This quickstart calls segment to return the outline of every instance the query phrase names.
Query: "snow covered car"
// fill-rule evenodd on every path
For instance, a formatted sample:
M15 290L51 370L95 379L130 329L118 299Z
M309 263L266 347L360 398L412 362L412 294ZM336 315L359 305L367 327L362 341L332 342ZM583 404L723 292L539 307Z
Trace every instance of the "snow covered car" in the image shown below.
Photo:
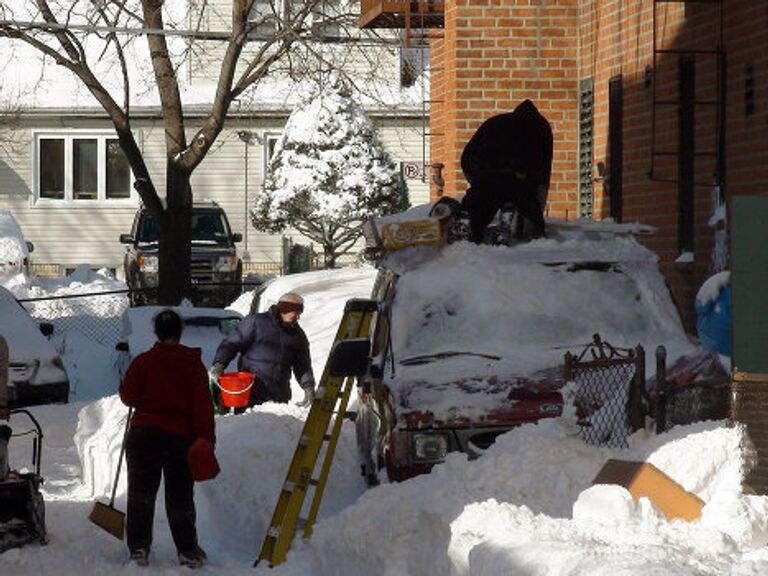
M183 306L172 308L183 318L184 326L181 343L187 346L200 348L202 360L206 367L211 366L216 349L221 341L242 319L242 315L234 310L228 309ZM157 340L154 332L153 319L161 311L167 308L163 306L144 306L125 309L122 318L122 326L121 339L116 348L121 352L118 361L121 380L132 358L152 347Z
M30 264L29 255L34 249L33 243L26 240L23 235L21 229L10 210L4 209L0 209L0 274L14 274L21 273L29 275L30 269Z
M60 355L46 336L52 333L53 327L49 324L39 324L33 320L11 292L0 286L0 333L8 343L10 359L8 373L9 395L12 408L39 404L56 403L67 403L69 396L69 379Z
M665 344L671 359L693 350L657 264L657 256L638 243L625 226L619 234L604 232L593 224L587 229L550 226L549 237L510 246L490 246L459 242L445 246L416 246L391 252L383 259L372 297L382 304L372 330L372 364L360 387L356 425L363 476L373 485L384 467L390 479L398 481L429 470L450 452L462 452L474 459L510 428L561 415L565 352L583 350L597 333L614 346L632 348L640 344L649 350Z

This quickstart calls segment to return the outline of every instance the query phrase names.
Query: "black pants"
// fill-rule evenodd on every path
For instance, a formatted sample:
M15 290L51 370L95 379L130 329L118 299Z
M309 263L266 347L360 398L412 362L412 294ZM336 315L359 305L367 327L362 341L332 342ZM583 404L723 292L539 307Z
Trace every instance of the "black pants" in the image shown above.
M128 490L126 532L128 548L132 552L139 549L151 550L154 514L156 498L162 476L165 482L165 503L168 520L174 542L179 553L193 551L197 546L196 523L196 512L193 499L194 483L187 462L187 452L192 441L152 428L131 428L126 439L126 456L128 472Z

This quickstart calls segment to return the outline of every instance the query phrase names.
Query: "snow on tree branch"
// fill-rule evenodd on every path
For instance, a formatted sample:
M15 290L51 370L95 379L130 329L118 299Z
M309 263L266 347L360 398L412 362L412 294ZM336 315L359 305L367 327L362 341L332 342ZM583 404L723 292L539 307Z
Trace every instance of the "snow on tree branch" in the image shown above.
M394 163L382 146L371 122L359 104L354 100L351 87L337 75L332 75L293 111L277 144L266 179L263 193L258 196L251 214L253 225L260 231L279 232L291 227L323 246L327 266L333 266L336 257L350 249L361 233L361 225L367 219L396 211L399 197L399 173Z

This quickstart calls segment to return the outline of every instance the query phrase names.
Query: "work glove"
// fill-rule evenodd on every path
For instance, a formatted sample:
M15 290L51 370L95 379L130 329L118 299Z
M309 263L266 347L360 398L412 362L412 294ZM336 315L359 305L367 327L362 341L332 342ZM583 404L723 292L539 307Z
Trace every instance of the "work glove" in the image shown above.
M313 402L315 397L314 388L310 386L303 389L304 393L304 396L302 400L296 403L297 406L302 407L307 407L311 406L312 402Z
M223 374L225 366L221 363L214 363L209 371L209 378L213 380L217 380Z

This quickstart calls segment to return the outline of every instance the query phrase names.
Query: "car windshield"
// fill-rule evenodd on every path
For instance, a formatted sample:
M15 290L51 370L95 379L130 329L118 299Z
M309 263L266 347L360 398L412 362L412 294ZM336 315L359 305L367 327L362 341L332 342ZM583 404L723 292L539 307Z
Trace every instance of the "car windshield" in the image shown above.
M222 213L214 211L200 211L192 214L192 243L207 244L228 244L230 238L227 224ZM145 212L140 219L137 232L137 242L150 244L158 242L158 235L157 224L150 214Z

